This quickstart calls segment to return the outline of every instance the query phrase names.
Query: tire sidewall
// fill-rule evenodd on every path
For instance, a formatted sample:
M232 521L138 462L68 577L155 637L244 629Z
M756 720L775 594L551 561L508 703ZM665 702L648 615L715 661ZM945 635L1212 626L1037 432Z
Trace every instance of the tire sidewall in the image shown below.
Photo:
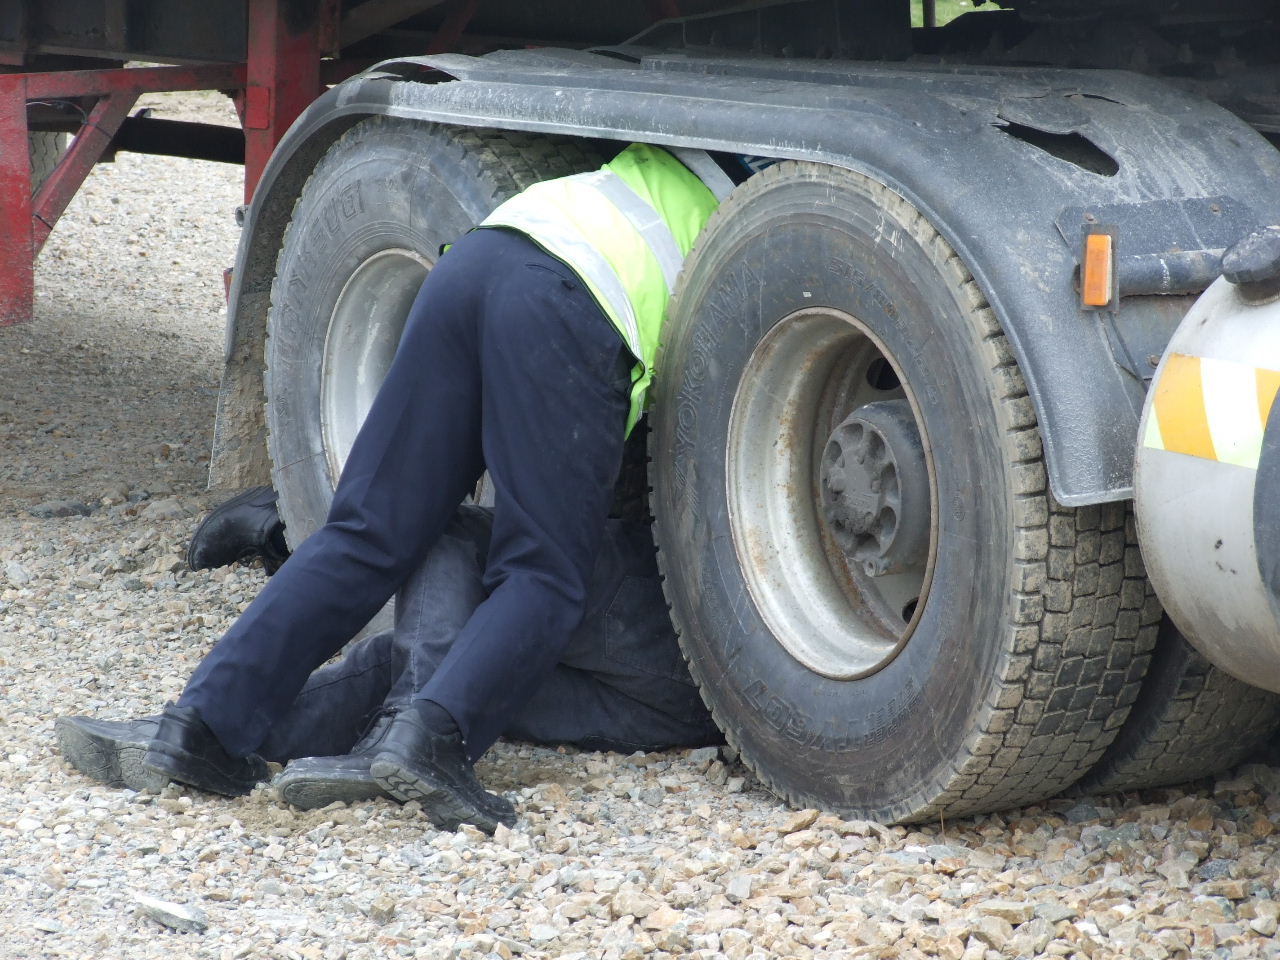
M429 264L436 260L441 245L456 240L492 210L493 188L465 167L462 154L439 128L390 123L380 119L360 123L339 140L318 164L297 205L279 259L268 324L267 357L268 426L274 467L273 476L291 545L295 546L324 522L334 490L324 446L320 397L324 351L333 309L346 282L361 263L380 251L399 248L415 252Z
M725 211L703 238L683 280L661 366L655 417L658 447L671 465L655 481L659 543L683 545L678 569L667 568L667 583L687 652L717 716L758 769L788 771L788 783L777 785L793 800L903 819L953 767L986 704L999 644L985 641L1008 631L1009 568L1013 558L1008 483L997 437L999 410L991 389L991 363L953 281L944 276L935 257L875 198L865 182L846 176L839 192L821 175L806 184L802 174L757 189L749 202ZM922 617L906 647L880 671L859 680L833 680L813 673L788 653L761 618L740 568L726 500L726 453L733 400L753 349L780 319L819 305L856 316L885 345L911 390L933 454L938 536L932 584Z

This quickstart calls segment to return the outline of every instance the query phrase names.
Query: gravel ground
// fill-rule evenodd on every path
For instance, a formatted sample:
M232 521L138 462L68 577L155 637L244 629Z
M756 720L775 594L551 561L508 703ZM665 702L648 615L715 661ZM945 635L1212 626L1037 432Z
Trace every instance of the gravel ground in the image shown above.
M716 749L624 757L500 745L482 763L482 777L518 801L519 824L489 840L471 829L439 834L410 806L376 803L295 814L264 788L234 802L170 788L158 796L101 788L69 770L51 748L53 718L72 711L112 717L144 714L178 693L188 671L264 582L261 570L245 566L193 575L180 562L194 519L217 499L203 491L222 345L222 268L232 263L240 171L190 162L126 155L95 172L54 233L40 263L36 322L0 334L0 957L120 958L609 957L950 957L1280 957L1274 940L1280 909L1280 769L1251 765L1213 783L1120 797L1074 798L962 822L897 829L784 808ZM152 99L160 116L231 119L224 103L210 95Z

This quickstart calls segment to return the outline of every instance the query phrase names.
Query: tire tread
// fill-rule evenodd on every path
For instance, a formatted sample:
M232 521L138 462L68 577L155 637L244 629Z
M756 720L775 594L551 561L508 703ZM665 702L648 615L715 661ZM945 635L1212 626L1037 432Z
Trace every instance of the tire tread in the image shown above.
M1106 792L1152 788L1212 775L1242 762L1272 738L1280 724L1280 696L1242 682L1212 665L1167 622L1162 624L1150 672L1116 738L1078 786L1079 791Z
M68 134L59 132L33 131L28 134L28 148L31 173L32 191L37 190L53 171L66 149L69 139Z

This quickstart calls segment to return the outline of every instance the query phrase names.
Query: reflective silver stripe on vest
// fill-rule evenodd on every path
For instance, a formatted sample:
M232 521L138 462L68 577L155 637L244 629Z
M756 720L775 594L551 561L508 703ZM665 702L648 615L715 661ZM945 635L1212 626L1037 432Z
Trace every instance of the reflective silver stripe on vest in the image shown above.
M692 148L668 147L666 149L701 180L713 194L719 202L723 202L734 188L734 184L732 180L706 151Z
M516 216L505 215L502 206L481 225L503 225L513 227L546 244L549 252L561 259L582 276L594 284L624 325L628 347L636 358L643 358L642 344L633 305L620 278L605 256L578 231L567 229L568 225L555 209L541 203L525 203L520 205Z
M669 297L673 292L684 259L675 237L656 209L645 200L622 178L606 169L570 177L589 185L604 195L627 219L640 234L654 255L662 271Z

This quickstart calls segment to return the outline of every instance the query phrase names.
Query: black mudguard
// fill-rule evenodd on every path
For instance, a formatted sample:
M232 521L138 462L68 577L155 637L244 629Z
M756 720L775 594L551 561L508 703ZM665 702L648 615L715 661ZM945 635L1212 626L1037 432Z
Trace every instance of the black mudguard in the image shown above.
M964 259L1011 341L1039 415L1053 492L1067 506L1131 497L1133 451L1145 388L1161 351L1188 306L1202 265L1258 224L1280 222L1280 154L1242 121L1214 105L1152 79L1129 73L693 57L631 48L602 54L562 50L505 51L478 58L452 54L387 62L330 90L310 107L287 134L269 164L249 211L237 260L228 324L229 366L263 329L275 256L292 204L316 159L341 132L364 115L386 114L421 120L703 148L828 163L866 173L892 187L919 208ZM1167 262L1193 279L1162 295L1122 296L1117 311L1080 310L1076 281L1082 230L1100 224L1116 228L1122 279ZM237 410L225 382L218 424Z

